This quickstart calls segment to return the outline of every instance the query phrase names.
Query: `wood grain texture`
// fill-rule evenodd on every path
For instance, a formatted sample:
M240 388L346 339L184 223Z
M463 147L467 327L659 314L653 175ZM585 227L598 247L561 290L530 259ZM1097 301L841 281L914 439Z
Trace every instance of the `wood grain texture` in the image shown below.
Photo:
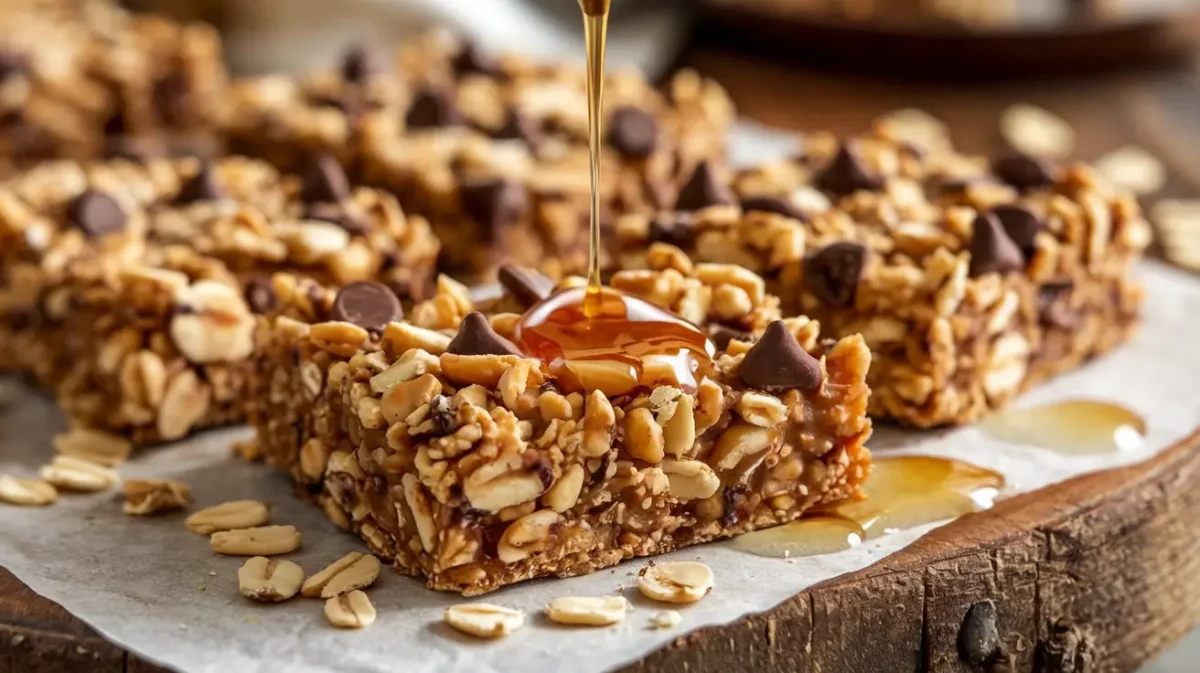
M989 673L1028 671L1039 673L1102 673L1134 670L1200 621L1200 450L1200 432L1145 464L1083 477L1001 502L994 510L959 519L863 571L820 584L765 613L685 635L628 669L628 673L766 671ZM719 48L697 47L682 61L724 82L745 114L766 123L791 128L822 128L844 133L861 130L877 115L899 107L922 107L947 120L959 145L977 152L998 147L996 120L1006 104L1031 101L1064 115L1079 131L1079 155L1089 159L1133 141L1164 155L1163 145L1177 145L1167 158L1174 174L1167 193L1193 196L1200 191L1196 155L1177 146L1182 138L1199 145L1200 119L1186 110L1200 95L1194 71L1177 70L1070 81L944 84L810 72L758 60ZM0 673L159 673L163 670L122 651L0 569Z

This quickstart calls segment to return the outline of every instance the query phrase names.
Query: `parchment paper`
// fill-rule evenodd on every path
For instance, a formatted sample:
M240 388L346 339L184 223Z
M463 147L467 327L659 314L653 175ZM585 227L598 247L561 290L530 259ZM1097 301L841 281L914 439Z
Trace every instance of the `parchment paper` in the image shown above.
M369 592L380 616L371 628L357 632L337 631L325 622L320 601L300 597L274 607L255 604L239 596L235 573L243 560L213 556L205 538L187 531L180 515L148 520L125 517L115 493L65 498L45 509L0 507L0 562L34 590L59 603L116 642L145 657L189 673L280 672L377 672L604 671L632 662L689 631L769 609L814 583L865 567L916 539L933 526L900 532L838 554L786 560L756 557L721 543L683 550L667 559L702 559L715 570L717 584L710 597L681 609L684 619L677 629L651 630L647 618L664 607L640 599L633 580L644 559L579 578L528 583L489 595L484 600L528 611L527 626L500 642L478 642L456 634L440 622L443 609L464 599L427 590L418 582L386 571ZM1019 407L1081 397L1119 401L1147 417L1150 431L1141 450L1099 456L1065 456L1038 448L999 443L972 427L930 434L879 427L871 446L879 454L902 452L958 457L1003 472L1010 483L1006 494L1036 489L1081 473L1144 460L1200 426L1200 354L1194 344L1200 329L1200 281L1154 263L1139 270L1147 286L1145 327L1133 342L1109 356L1035 390L1019 400ZM229 443L249 434L242 428L210 433L141 455L120 469L124 477L175 477L191 484L199 507L239 498L260 498L273 504L273 522L296 524L304 533L304 548L290 557L312 574L347 551L363 548L355 537L337 532L318 509L293 497L286 478L229 456ZM50 454L50 437L64 426L51 402L7 380L0 391L12 400L0 418L0 472L31 476ZM555 596L613 594L623 589L635 609L620 625L598 629L556 627L540 616L540 609Z

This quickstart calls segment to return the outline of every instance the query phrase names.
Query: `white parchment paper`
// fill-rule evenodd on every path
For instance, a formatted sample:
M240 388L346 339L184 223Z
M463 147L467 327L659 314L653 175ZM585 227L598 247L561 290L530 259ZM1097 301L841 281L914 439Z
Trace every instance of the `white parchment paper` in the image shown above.
M273 607L251 603L237 593L236 571L243 560L212 555L206 539L186 530L181 515L145 520L124 516L115 493L66 497L47 509L0 507L0 563L36 591L57 602L113 640L147 658L189 673L291 672L377 672L606 671L632 662L694 628L725 623L768 609L817 582L865 567L910 543L932 527L904 531L834 555L783 560L752 556L722 543L682 550L667 559L702 559L714 569L718 585L708 598L682 609L683 623L675 629L650 630L647 619L661 608L639 597L633 580L644 559L584 577L533 582L503 590L482 599L529 612L527 626L499 642L480 642L458 635L441 623L441 611L463 599L426 590L419 582L386 571L369 592L380 616L372 628L359 632L338 631L326 624L320 601L300 597ZM1066 456L1036 448L996 442L974 427L927 433L878 428L871 446L879 455L902 452L956 457L1001 471L1009 479L1007 494L1036 489L1082 473L1144 460L1200 426L1199 357L1194 336L1200 333L1200 280L1156 264L1147 264L1139 271L1147 287L1145 327L1134 341L1109 356L1032 391L1018 402L1019 407L1081 397L1118 401L1147 417L1150 428L1143 449L1100 456ZM249 434L244 428L209 433L141 455L120 469L124 477L174 477L191 484L199 507L239 498L263 499L273 505L273 522L296 524L304 533L304 549L290 557L312 574L347 551L363 548L355 537L334 530L318 509L293 497L288 480L260 465L247 464L230 456L229 443ZM0 416L0 472L31 476L50 454L50 437L64 426L51 402L11 381L2 382L10 403ZM556 627L540 616L540 609L555 596L613 594L623 589L635 608L621 625L598 629Z

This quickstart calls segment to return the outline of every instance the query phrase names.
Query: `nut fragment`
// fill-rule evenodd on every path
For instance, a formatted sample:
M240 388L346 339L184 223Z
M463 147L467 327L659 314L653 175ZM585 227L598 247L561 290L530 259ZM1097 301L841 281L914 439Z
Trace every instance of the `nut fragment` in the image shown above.
M614 624L623 620L627 612L629 602L622 596L606 596L604 597L562 597L554 599L547 605L545 612L548 618L557 623L571 625L604 626Z
M263 602L278 602L289 599L298 592L304 579L304 571L298 564L287 560L274 560L259 555L246 561L238 571L239 590L244 597Z
M645 461L652 464L661 462L664 456L664 440L662 428L656 422L651 411L645 408L631 410L626 417L626 439L625 446L627 451L633 458Z
M53 458L50 464L42 467L39 471L41 478L60 489L82 492L96 492L109 489L117 482L118 476L114 470L80 459L64 455L58 455Z
M683 561L649 565L640 570L638 578L638 588L644 596L653 600L672 603L690 603L698 601L713 589L714 579L711 569L703 563L692 561Z
M662 463L661 468L668 478L669 485L668 489L670 494L681 502L707 498L713 495L720 486L720 480L712 468L702 461L692 460L674 460L668 459Z
M1096 160L1094 164L1096 170L1114 185L1127 190L1137 195L1144 195L1156 192L1162 188L1166 180L1166 170L1162 162L1141 147L1131 145L1119 149Z
M524 559L542 550L547 546L555 525L559 520L559 514L552 510L541 510L524 516L510 524L501 536L497 546L498 558L505 563L514 563Z
M368 587L378 578L380 567L380 560L373 555L356 552L350 552L304 582L301 592L304 596L313 597L331 598L351 591Z
M185 369L179 373L168 383L159 412L157 420L157 429L162 440L179 439L186 435L208 412L211 401L211 388L197 376L193 370Z
M53 438L54 448L58 453L109 467L116 467L127 460L132 450L132 442L122 437L97 430L79 428L58 434Z
M554 484L543 496L543 503L555 512L562 513L573 507L577 502L582 486L585 475L583 467L578 464L572 464L564 469L562 474Z
M679 612L672 610L666 610L654 614L649 620L651 628L660 629L669 629L679 625L682 621L682 616Z
M172 340L189 362L200 364L237 361L247 358L253 350L253 336L256 320L235 288L213 281L201 281L179 292L176 298L176 304L186 310L178 310L171 321L169 332Z
M1075 133L1071 126L1060 117L1042 108L1027 104L1017 104L1009 107L1004 111L1000 120L1001 135L1011 148L1036 157L1061 158L1070 154L1075 145Z
M373 624L376 618L376 610L365 593L359 590L355 590L350 593L327 599L324 610L327 620L333 625L342 628L364 628Z
M448 625L461 632L479 638L494 638L507 635L524 625L525 616L522 612L487 603L476 603L473 604L453 606L444 611L444 620Z
M290 553L299 548L303 537L293 525L272 525L252 528L222 531L213 534L210 539L210 545L213 551L219 554L234 556L269 556Z
M269 518L268 506L261 502L252 500L241 500L227 502L197 511L185 519L185 525L195 533L206 535L222 531L249 528L265 525Z
M152 479L150 480L128 480L124 482L125 501L122 510L127 514L137 516L145 516L172 510L185 508L191 500L191 491L187 484L180 481L167 479Z
M0 475L0 501L11 505L28 506L41 506L48 505L56 501L58 493L54 486L46 481L39 479L21 479L6 475Z

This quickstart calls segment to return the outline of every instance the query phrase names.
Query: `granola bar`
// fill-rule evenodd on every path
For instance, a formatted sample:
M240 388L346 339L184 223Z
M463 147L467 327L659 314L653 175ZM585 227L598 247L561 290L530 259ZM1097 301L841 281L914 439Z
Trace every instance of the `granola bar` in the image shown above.
M252 418L265 459L288 474L340 527L360 533L374 552L407 574L425 577L430 588L474 595L534 577L583 575L632 557L652 555L792 520L819 503L856 496L869 467L866 373L871 354L857 335L833 343L818 341L818 324L803 318L778 320L777 300L763 292L763 279L736 267L704 265L693 268L676 256L683 268L616 274L612 286L708 324L756 335L755 344L731 338L720 347L712 374L691 391L672 385L650 385L619 396L564 391L538 360L523 357L507 339L526 300L544 295L553 283L527 270L505 272L506 296L479 314L462 286L443 278L436 297L416 307L406 321L381 285L346 288L335 294L285 275L275 276L275 290L287 307L263 321L263 355L256 373L256 395L265 401ZM730 303L731 287L751 297L750 305Z
M129 13L111 2L88 0L51 8L23 2L0 10L6 28L0 42L0 178L47 159L118 157L138 159L188 153L213 154L226 85L220 39L211 27L201 24L178 24L158 17Z
M67 162L45 164L0 187L0 366L28 371L54 394L74 424L114 431L141 443L179 438L192 430L245 418L250 401L244 396L253 344L254 314L274 308L269 275L283 269L338 286L369 278L382 281L409 297L429 286L438 246L423 218L405 216L392 196L362 187L351 191L335 160L322 157L302 177L282 175L263 162L231 157L212 163L189 159L83 165ZM171 401L186 400L189 417L177 418Z
M704 196L700 208L666 211L652 217L630 215L617 220L614 257L619 268L654 267L644 252L656 243L678 246L694 259L743 265L769 278L768 289L781 297L785 315L809 314L832 336L861 333L873 351L871 414L922 427L971 422L1043 379L1074 368L1126 340L1136 327L1142 292L1131 271L1149 242L1150 231L1134 198L1111 187L1088 165L1062 164L1011 153L992 160L956 154L938 134L922 135L882 121L871 135L841 142L825 134L807 137L800 156L741 172L731 183L699 176L691 181Z
M393 191L409 211L427 215L441 240L463 242L443 249L443 261L463 277L491 280L503 260L541 266L556 277L582 271L586 262L586 230L590 192L585 79L582 68L531 62L512 54L494 58L445 33L433 33L404 43L394 64L361 45L349 50L339 68L294 81L274 77L248 81L234 88L230 137L235 149L286 166L313 149L328 151L348 163L352 177ZM722 161L726 132L735 117L729 99L719 86L687 70L675 76L666 95L657 92L637 72L612 73L606 86L607 132L601 190L606 214L652 209L675 199L681 181L699 161Z

